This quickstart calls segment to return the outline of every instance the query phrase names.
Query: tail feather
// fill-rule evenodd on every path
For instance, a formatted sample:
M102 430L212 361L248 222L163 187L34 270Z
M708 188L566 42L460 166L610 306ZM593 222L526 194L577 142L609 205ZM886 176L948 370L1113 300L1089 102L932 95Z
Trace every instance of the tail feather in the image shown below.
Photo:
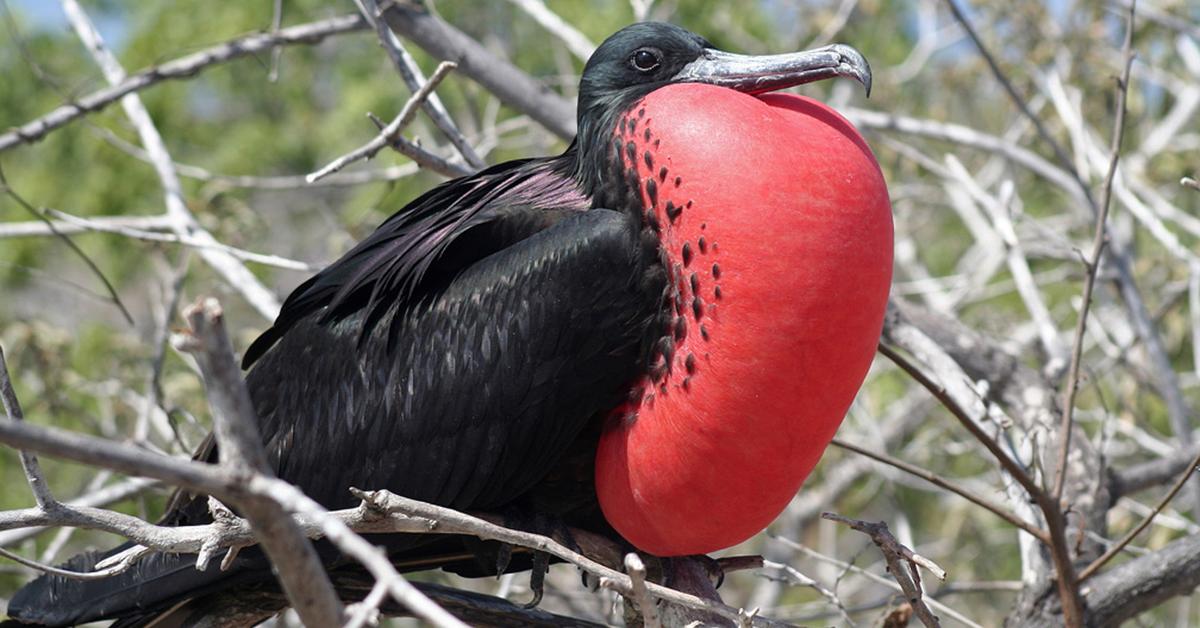
M112 619L141 614L168 607L187 597L199 594L233 575L230 571L221 572L218 561L212 561L204 571L196 570L196 555L156 553L144 557L128 570L108 578L96 580L76 580L54 575L43 575L19 590L9 603L7 614L17 625L66 626L104 619ZM130 547L130 542L103 553L91 552L72 557L62 568L80 572L93 571L97 563Z

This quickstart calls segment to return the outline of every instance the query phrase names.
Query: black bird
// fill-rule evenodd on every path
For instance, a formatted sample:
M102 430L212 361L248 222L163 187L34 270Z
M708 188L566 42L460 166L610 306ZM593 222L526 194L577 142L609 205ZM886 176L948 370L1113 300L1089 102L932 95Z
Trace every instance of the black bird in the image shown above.
M584 67L578 101L578 138L559 156L507 162L438 186L409 203L345 255L298 287L287 299L276 322L246 350L247 381L273 471L330 509L355 505L347 487L379 488L457 509L545 517L616 536L598 507L592 468L605 420L633 420L647 382L667 393L668 371L694 373L705 356L674 354L687 335L709 341L695 272L688 281L682 268L709 251L704 238L681 252L665 245L669 231L693 210L667 202L669 156L634 153L634 142L612 141L633 134L640 102L650 93L670 85L700 83L754 94L835 76L851 76L869 87L870 71L861 55L844 45L773 57L742 57L716 51L705 39L668 23L640 23L621 30L602 44ZM146 625L180 602L230 587L272 578L261 555L247 551L230 572L194 569L195 556L155 554L125 573L101 581L71 581L44 575L17 593L7 610L11 618L31 624L62 625L118 617L120 626ZM498 567L462 558L464 539L403 536L385 542L400 565L442 566L481 576ZM203 496L177 495L162 522L168 526L210 522ZM72 560L68 568L88 569L99 557L89 554ZM210 439L196 456L214 462L219 455ZM344 563L329 546L321 548L332 569ZM635 134L652 142L648 118ZM719 217L696 228L719 232ZM703 281L720 278L716 262ZM683 312L696 309L691 329ZM737 292L734 271L728 291Z

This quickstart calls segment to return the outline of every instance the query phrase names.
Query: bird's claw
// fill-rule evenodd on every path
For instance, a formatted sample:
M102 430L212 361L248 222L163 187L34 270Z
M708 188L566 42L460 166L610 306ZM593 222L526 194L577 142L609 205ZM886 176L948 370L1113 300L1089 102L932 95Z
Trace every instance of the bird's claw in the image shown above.
M523 608L528 609L536 608L540 603L543 597L544 591L545 577L549 569L550 555L544 552L536 551L533 554L533 561L530 576L530 586L533 596L531 601L523 605Z

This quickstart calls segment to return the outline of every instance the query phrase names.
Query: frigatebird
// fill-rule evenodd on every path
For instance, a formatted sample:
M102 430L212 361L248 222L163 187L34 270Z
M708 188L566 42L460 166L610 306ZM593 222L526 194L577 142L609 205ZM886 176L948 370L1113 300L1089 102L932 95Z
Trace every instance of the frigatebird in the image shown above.
M577 138L560 156L506 162L435 187L388 218L376 231L291 293L275 323L244 352L248 383L273 471L331 509L355 505L349 487L378 488L462 510L529 514L606 531L649 553L665 556L706 553L740 542L764 528L794 495L836 430L869 366L881 327L891 273L891 213L884 181L867 145L847 121L814 100L766 92L842 75L870 87L871 73L863 55L845 45L757 58L721 52L692 32L665 23L639 23L611 35L587 62L580 81ZM155 554L119 576L92 582L43 576L16 594L7 612L18 621L49 626L120 617L119 626L145 625L181 601L270 576L262 557L248 552L228 571L194 569L195 556ZM447 540L409 536L384 542L398 563L449 567ZM163 521L170 526L211 521L203 496L178 495ZM210 440L197 456L214 462L219 454ZM70 562L77 570L95 563L95 555Z

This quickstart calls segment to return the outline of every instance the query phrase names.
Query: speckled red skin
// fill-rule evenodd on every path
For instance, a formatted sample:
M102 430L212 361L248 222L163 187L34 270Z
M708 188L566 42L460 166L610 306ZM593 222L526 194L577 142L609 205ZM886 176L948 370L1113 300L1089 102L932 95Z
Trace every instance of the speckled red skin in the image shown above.
M869 368L880 335L892 272L893 226L887 188L871 151L853 126L827 106L807 98L783 94L756 97L709 85L685 84L659 88L634 107L617 132L623 143L634 142L633 160L625 150L626 166L637 167L645 202L658 221L676 289L676 325L681 327L668 374L657 382L648 377L638 385L641 399L616 411L600 441L596 462L596 486L604 515L621 534L640 549L661 556L707 553L742 542L767 526L794 496L837 430Z

